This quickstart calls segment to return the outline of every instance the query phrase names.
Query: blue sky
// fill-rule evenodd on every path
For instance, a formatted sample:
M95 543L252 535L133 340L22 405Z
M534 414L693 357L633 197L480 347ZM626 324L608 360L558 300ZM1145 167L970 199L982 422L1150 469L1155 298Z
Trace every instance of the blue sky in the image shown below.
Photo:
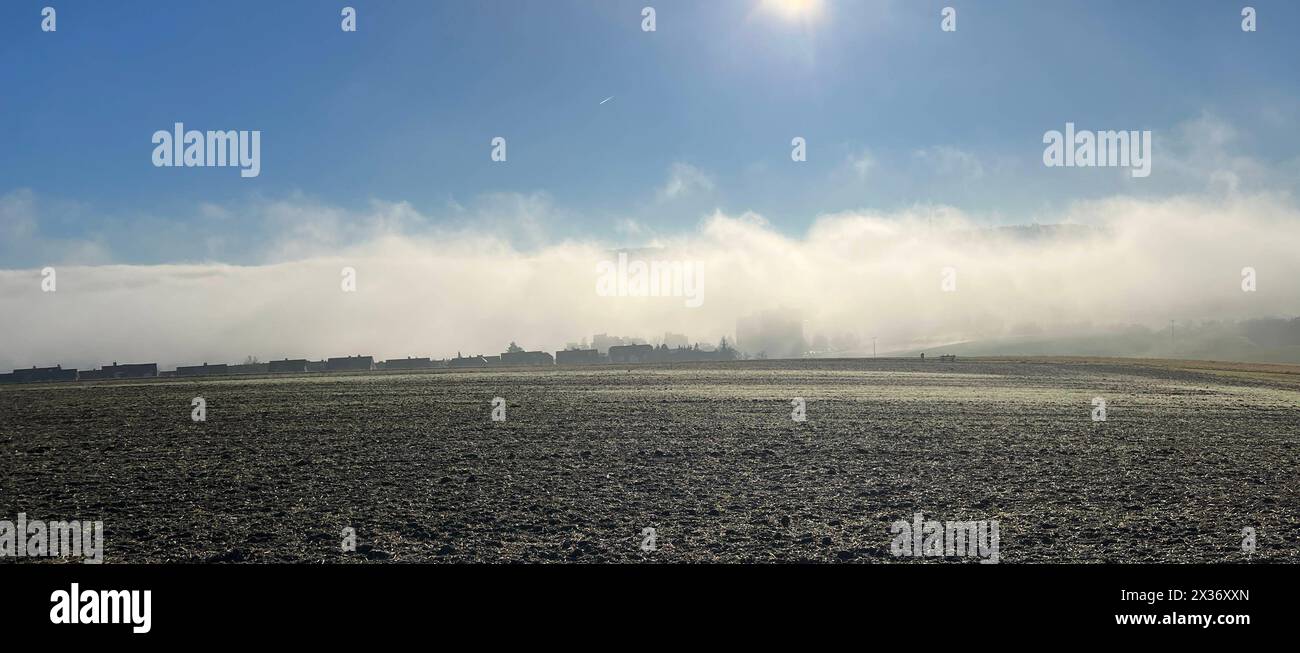
M41 239L102 242L109 261L134 263L243 258L240 245L215 251L186 245L216 228L251 242L268 229L252 206L287 201L342 211L363 211L374 202L404 202L431 221L471 223L497 212L539 212L549 238L626 238L629 220L654 233L690 230L712 211L761 213L779 232L801 234L818 215L853 210L893 210L918 204L950 205L997 222L1046 221L1072 201L1117 195L1158 196L1201 191L1224 169L1234 174L1233 189L1291 192L1298 153L1300 4L1257 0L1259 31L1241 32L1240 2L826 1L818 20L785 20L755 0L435 1L118 2L6 1L0 22L0 197L22 199ZM1041 165L1042 134L1068 121L1090 129L1152 130L1156 136L1153 175L1139 181L1109 169L1046 169ZM262 130L261 176L244 180L232 169L153 168L151 134L180 120L193 129ZM0 268L40 266L41 259L13 245L0 248ZM359 10L357 33L339 31L339 9L347 3ZM47 4L58 9L58 32L40 32L40 9ZM957 32L940 31L940 9L949 4L958 10ZM489 140L507 137L509 161L489 161ZM641 32L641 9L647 3L657 9L657 31ZM808 162L790 161L790 139L807 138ZM214 210L230 216L217 227L207 218ZM131 235L171 233L158 241Z

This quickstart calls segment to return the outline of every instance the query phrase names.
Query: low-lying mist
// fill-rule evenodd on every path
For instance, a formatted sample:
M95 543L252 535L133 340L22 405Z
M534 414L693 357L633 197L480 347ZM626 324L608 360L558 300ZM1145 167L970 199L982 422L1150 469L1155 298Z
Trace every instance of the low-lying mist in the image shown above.
M513 340L527 349L556 350L597 333L655 339L667 332L684 333L694 342L735 341L737 318L777 308L802 317L805 338L865 343L852 354L870 354L873 336L882 354L947 343L1026 336L1041 338L1135 325L1159 331L1175 321L1231 320L1300 314L1300 214L1286 196L1215 198L1186 197L1149 201L1121 198L1080 204L1043 222L1070 227L989 228L984 221L947 207L925 207L893 213L844 213L821 216L803 236L787 236L758 216L713 214L691 232L634 243L568 241L523 249L489 232L381 229L358 241L277 263L236 266L227 264L55 266L56 291L43 293L41 269L0 271L1 369L56 364L85 368L110 362L157 362L164 365L241 361L250 354L263 360L369 354L383 358L501 352ZM602 262L617 262L620 250L632 261L689 263L701 271L698 308L680 296L602 296L597 290ZM355 269L355 292L344 292L345 268ZM1243 290L1244 268L1253 268L1254 291Z

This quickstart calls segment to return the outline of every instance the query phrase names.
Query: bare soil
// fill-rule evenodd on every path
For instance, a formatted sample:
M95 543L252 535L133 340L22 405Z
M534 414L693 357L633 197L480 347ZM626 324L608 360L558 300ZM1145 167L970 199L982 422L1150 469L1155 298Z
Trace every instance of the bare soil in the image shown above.
M1001 562L1300 562L1300 395L1296 367L1112 359L974 359L952 362L870 359L731 363L89 383L0 387L1 518L104 520L106 562L771 562L775 561L902 562L890 554L890 524L921 512L930 520L999 520ZM1243 527L1257 529L1257 550L1249 556L1241 550ZM193 397L207 399L207 422L191 421ZM506 421L491 421L491 399L506 398ZM656 551L642 552L642 528L656 528ZM807 401L807 422L791 420L793 398ZM1107 421L1092 421L1093 397L1106 399ZM356 529L357 551L340 548L345 526Z

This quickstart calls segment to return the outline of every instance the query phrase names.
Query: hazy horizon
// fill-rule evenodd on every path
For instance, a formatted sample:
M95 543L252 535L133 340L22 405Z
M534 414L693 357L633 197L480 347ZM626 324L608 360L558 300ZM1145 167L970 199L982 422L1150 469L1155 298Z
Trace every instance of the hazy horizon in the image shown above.
M0 304L12 328L0 366L79 365L132 360L177 364L242 361L249 354L265 359L374 354L376 359L500 352L509 341L550 352L599 332L652 340L666 332L683 333L694 342L734 341L736 320L764 310L785 309L802 315L805 337L852 333L868 347L874 335L882 352L1018 335L1058 336L1128 324L1163 329L1170 321L1225 320L1295 316L1300 298L1300 267L1290 249L1300 238L1300 217L1290 203L1266 196L1218 201L1183 197L1156 202L1120 198L1077 206L1067 222L1095 227L1032 239L1012 230L987 230L955 208L933 207L888 215L848 213L824 216L801 239L782 236L758 215L712 215L688 236L656 238L630 254L632 259L692 262L702 269L701 304L691 308L681 296L637 297L599 296L597 266L618 256L609 243L569 241L524 251L499 238L470 231L436 231L414 235L391 225L422 222L409 207L389 206L355 219L371 232L331 254L307 253L280 263L238 266L225 264L58 266L56 293L42 293L40 270L0 271ZM1258 290L1243 293L1241 270L1249 265L1258 272ZM356 270L356 292L340 292L340 269ZM954 291L941 290L943 268L956 270Z

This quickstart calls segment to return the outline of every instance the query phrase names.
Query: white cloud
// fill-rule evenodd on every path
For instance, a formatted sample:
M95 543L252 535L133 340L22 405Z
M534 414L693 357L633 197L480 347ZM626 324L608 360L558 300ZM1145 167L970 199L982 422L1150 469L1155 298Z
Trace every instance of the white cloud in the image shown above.
M39 260L47 264L100 264L110 260L109 252L103 243L93 238L65 238L46 234L41 227L41 214L44 207L35 194L30 189L19 189L0 196L0 268L4 267L4 262L21 258L27 260ZM73 203L61 202L52 208L74 215L83 208Z
M952 176L967 180L976 180L984 177L984 167L980 160L973 154L955 147L942 145L917 150L913 154L914 158L920 163L935 173L944 176Z
M1247 136L1237 126L1214 113L1206 111L1167 130L1153 134L1152 177L1164 191L1194 191L1208 188L1215 192L1230 194L1286 191L1294 192L1300 183L1300 158L1295 157L1285 160L1267 160L1245 154Z
M870 174L876 165L876 158L868 151L864 150L859 155L851 155L847 157L846 164L850 169L859 181L865 181L869 178Z
M659 196L663 199L676 199L696 191L713 191L714 183L711 177L698 168L690 164L682 162L675 162L670 167L666 183L659 191Z

